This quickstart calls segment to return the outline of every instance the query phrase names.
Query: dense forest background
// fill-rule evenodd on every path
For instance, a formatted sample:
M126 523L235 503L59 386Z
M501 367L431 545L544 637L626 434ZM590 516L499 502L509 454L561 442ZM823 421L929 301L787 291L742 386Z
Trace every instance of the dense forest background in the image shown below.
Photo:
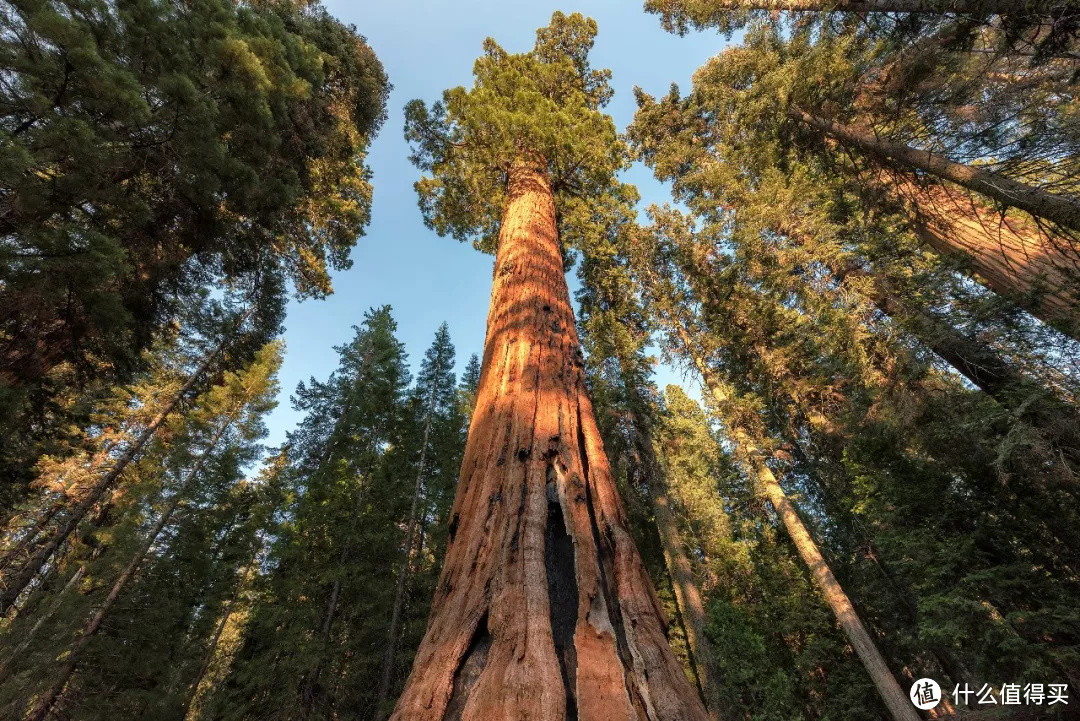
M0 719L419 719L417 680L438 664L428 651L437 620L456 600L459 536L506 511L501 489L478 504L462 499L480 435L495 416L492 345L504 328L479 324L492 282L491 254L505 249L523 174L537 179L542 214L556 232L553 305L565 272L573 296L568 319L543 317L543 329L572 349L558 377L577 374L589 393L576 412L599 579L598 603L632 616L633 600L609 589L610 528L627 528L655 590L656 611L684 682L708 718L754 720L977 718L1080 718L1080 8L1070 2L649 0L645 9L620 7L611 29L580 14L539 12L535 22L505 8L469 19L492 39L469 44L454 64L415 92L394 90L398 45L384 49L316 2L15 0L0 10ZM574 557L569 503L549 461L545 504L548 619L566 693L565 717L588 716L570 675L590 662L555 606L581 591L554 586ZM599 533L591 413L621 502L607 534ZM463 660L438 718L471 718L469 668ZM493 468L525 466L542 453L482 436ZM913 682L936 679L944 698L921 715L907 698ZM606 70L611 46L636 57L641 79ZM531 390L509 365L501 397ZM395 163L411 163L405 181L375 158L396 149ZM667 714L659 690L642 718L697 718ZM394 231L395 222L426 226L422 244ZM657 45L644 50L629 28L648 27ZM484 616L467 654L498 621ZM682 53L657 64L649 58L685 43ZM508 264L495 265L495 289L505 288ZM372 11L374 27L401 10Z

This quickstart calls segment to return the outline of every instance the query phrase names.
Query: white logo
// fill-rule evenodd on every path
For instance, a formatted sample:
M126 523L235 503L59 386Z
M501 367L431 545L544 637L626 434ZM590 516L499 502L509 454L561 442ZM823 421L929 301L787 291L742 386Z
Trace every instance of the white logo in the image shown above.
M916 708L923 710L929 710L935 708L939 703L941 699L941 690L939 684L931 678L923 678L916 681L912 686L909 693L909 697Z

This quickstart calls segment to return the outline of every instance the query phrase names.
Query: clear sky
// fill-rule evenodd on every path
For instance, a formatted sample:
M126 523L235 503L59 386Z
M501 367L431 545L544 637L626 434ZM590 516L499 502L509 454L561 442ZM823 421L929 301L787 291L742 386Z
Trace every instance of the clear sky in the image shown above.
M654 95L664 94L673 81L688 89L692 72L724 45L723 37L711 32L680 38L663 32L657 16L644 14L641 0L569 0L565 2L510 0L405 0L389 1L325 0L329 11L364 35L382 61L393 85L386 123L371 149L368 161L374 172L373 221L352 252L353 268L333 275L334 294L325 300L290 304L285 326L286 357L280 376L283 393L280 404L268 420L271 446L281 443L299 419L287 399L299 381L312 377L323 379L338 365L333 345L345 344L369 307L390 304L398 326L398 336L406 345L414 371L440 322L447 321L456 348L459 374L471 353L481 353L494 259L450 238L441 238L424 227L412 186L420 172L408 162L408 147L403 138L403 105L411 99L438 100L444 88L472 84L472 66L486 36L494 37L508 52L525 52L533 46L536 28L546 25L553 11L580 12L596 19L600 31L590 60L594 67L612 69L615 95L607 109L621 131L631 121L635 107L632 90L635 85ZM647 168L637 164L624 178L639 187L643 206L670 201L668 189L655 181ZM661 367L657 380L662 384L679 381L681 376ZM569 277L572 292L576 285L572 270Z

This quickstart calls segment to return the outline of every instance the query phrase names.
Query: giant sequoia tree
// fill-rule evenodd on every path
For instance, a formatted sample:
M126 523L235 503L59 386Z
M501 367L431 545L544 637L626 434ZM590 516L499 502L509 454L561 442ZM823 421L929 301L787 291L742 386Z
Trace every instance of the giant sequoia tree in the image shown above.
M612 121L599 111L609 98L608 72L591 70L587 58L597 27L588 19L556 13L529 53L509 54L490 39L474 69L475 87L451 89L430 110L417 100L409 105L406 134L415 145L414 161L430 175L417 184L426 221L436 230L496 251L493 289L480 383L451 521L449 544L429 626L393 719L607 718L704 719L705 710L667 645L664 619L627 526L586 391L581 352L564 275L563 246L590 231L590 205L618 190L613 175L625 161Z

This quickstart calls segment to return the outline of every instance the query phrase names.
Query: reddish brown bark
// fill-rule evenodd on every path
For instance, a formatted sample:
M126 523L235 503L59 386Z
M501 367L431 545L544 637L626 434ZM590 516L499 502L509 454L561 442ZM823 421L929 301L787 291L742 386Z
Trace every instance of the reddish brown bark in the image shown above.
M594 719L707 721L706 711L667 644L664 615L630 536L586 391L582 357L566 284L548 177L535 166L520 162L511 171L495 269L481 380L452 515L449 545L428 628L391 721L470 721Z
M919 186L912 182L894 182L894 191L904 199L914 229L921 240L943 256L957 258L966 263L977 279L989 289L1012 300L1036 317L1075 338L1080 338L1080 249L1063 239L1051 239L1032 224L983 206L963 192L940 185Z

